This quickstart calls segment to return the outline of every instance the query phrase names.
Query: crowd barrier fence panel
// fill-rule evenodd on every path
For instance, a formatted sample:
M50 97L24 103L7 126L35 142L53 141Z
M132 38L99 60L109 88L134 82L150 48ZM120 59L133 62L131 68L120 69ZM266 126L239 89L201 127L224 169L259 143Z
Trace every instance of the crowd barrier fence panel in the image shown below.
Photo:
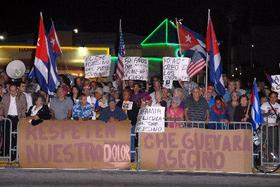
M11 120L7 118L4 118L0 120L0 160L2 161L6 161L10 162L11 161L12 143L12 124Z
M280 151L280 138L279 133L280 135L280 123L276 123L270 124L266 123L261 126L261 165L279 165L280 163L279 155Z

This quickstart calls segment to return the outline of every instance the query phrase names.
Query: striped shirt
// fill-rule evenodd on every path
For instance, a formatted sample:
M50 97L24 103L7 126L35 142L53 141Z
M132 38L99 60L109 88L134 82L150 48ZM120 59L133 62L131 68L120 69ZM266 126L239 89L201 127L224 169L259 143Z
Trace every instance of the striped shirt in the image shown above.
M201 97L200 98L198 101L195 101L192 96L191 96L186 99L186 105L185 105L187 112L188 120L195 121L204 121L206 120L207 112L209 108L208 109L208 104L205 98Z

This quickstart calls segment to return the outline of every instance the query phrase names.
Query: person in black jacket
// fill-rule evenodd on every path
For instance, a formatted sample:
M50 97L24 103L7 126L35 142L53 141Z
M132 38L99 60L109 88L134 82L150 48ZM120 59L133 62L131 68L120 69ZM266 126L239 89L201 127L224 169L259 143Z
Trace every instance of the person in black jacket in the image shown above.
M31 117L30 121L29 121L31 125L35 126L39 124L45 120L49 120L51 116L50 113L50 111L47 105L45 105L45 98L42 96L40 95L35 98L35 105L31 106L28 111L27 116L29 116Z

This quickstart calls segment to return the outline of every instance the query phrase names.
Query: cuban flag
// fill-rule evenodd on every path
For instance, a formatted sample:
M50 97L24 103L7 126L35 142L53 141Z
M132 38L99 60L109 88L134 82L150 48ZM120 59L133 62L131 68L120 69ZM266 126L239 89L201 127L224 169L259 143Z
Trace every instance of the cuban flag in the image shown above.
M205 57L206 59L205 42L204 44L205 39L199 34L184 26L179 22L177 22L177 28L179 41L180 49L181 53L185 56L191 58L191 61L188 67L187 72L188 76L191 78L201 71L206 65L206 62Z
M59 83L56 59L62 54L62 51L60 45L53 22L52 21L52 25L49 31L48 37L49 55L50 62L49 81L49 91L52 95L57 88L59 84Z
M34 64L34 69L33 71L36 77L38 82L42 89L44 91L50 95L54 95L53 94L56 89L58 85L57 66L56 67L55 56L52 47L50 39L46 36L45 30L42 13L40 13L40 18L39 31L37 45Z
M48 50L49 50L47 38L45 34L45 28L44 26L42 13L40 13L39 33L38 34L37 46L36 51L34 65L34 69L35 75L39 84L41 87L41 89L47 93L49 93L48 85L49 81L48 77L49 75L49 59Z
M223 96L225 93L225 89L223 80L222 75L222 69L221 58L215 33L212 21L210 16L210 12L209 10L208 17L207 33L206 38L206 50L208 53L209 60L210 80L214 85L215 88L218 93L218 94Z
M52 50L55 56L55 58L60 57L58 56L62 55L62 51L61 48L57 35L56 31L53 20L52 23L52 24L48 34L52 48Z
M206 55L205 46L205 39L199 34L186 27L179 22L177 22L177 29L179 42L180 48L181 53L188 57L192 57L195 51L198 51L202 56L205 60Z
M251 115L253 128L254 130L258 129L258 127L262 125L263 121L263 118L260 107L260 102L258 94L258 90L257 89L256 78L253 83L253 87L252 89L251 96L250 101L251 99Z

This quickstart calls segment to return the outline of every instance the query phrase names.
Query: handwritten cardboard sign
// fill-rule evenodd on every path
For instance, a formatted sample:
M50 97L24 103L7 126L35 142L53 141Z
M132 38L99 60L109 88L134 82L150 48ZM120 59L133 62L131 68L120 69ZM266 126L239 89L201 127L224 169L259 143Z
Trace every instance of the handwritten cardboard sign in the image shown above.
M108 77L110 73L111 60L111 56L109 55L98 55L96 56L89 56L85 57L84 67L85 69L85 78L91 78L104 77Z
M125 57L124 60L124 80L142 80L147 81L148 79L148 60L144 58L140 57Z
M190 58L182 57L163 57L163 80L180 80L185 81L189 80L189 77L187 73L187 69L191 59Z
M271 86L272 86L273 91L274 91L278 93L278 99L280 99L280 75L272 75L271 77L273 81Z
M252 134L250 130L213 130L193 128L185 129L187 128L166 128L164 133L141 133L140 142L141 140L141 169L150 170L174 170L197 171L213 171L236 172L251 172L252 154Z
M165 118L164 120L165 114L165 108L163 107L143 107L145 108L141 108L138 114L136 128L135 132L164 132L165 126L164 128Z
M98 168L127 169L130 165L130 121L119 122L118 124L106 124L100 121L90 121L52 120L46 120L41 124L37 126L31 126L28 122L28 120L21 120L19 128L19 162L21 167L26 168Z

